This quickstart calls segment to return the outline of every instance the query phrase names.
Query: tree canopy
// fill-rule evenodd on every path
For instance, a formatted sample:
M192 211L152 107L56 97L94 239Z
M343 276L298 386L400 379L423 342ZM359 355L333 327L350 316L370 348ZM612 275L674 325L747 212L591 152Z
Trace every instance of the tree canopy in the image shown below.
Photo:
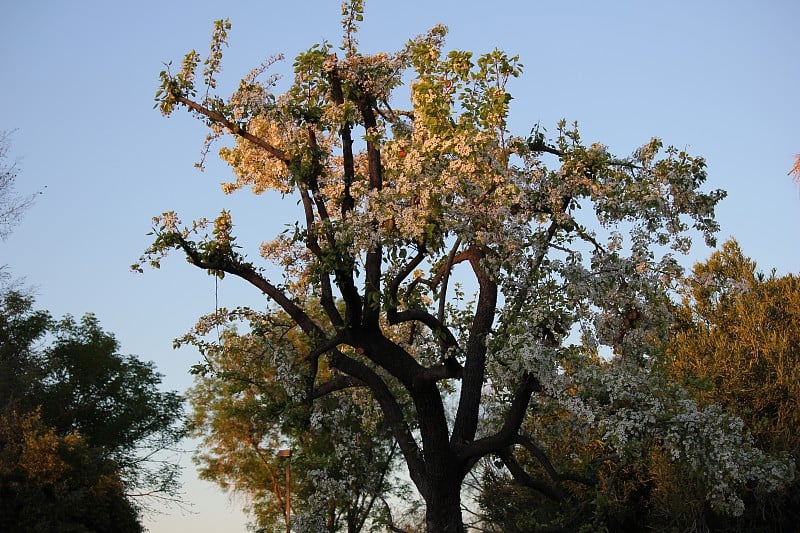
M55 321L47 311L34 310L32 297L13 291L3 292L0 310L0 483L3 523L13 531L140 531L139 515L147 501L136 497L148 495L173 500L177 494L177 466L171 457L156 454L173 450L183 436L181 397L177 393L160 391L161 376L150 363L118 353L119 345L114 336L103 331L94 315L85 315L79 322L69 316Z
M229 133L234 142L219 151L236 176L222 187L226 194L246 187L298 205L297 220L287 220L289 229L261 243L260 260L244 254L236 242L232 213L184 225L173 211L154 218L154 241L134 267L157 266L172 249L183 253L190 264L216 276L240 277L268 298L256 332L277 342L271 350L304 365L276 365L276 379L309 405L308 428L320 416L334 421L347 401L316 409L330 393L353 388L366 390L390 428L412 480L425 501L428 532L462 532L461 491L465 476L486 456L495 456L519 482L562 501L573 483L592 483L568 470L558 471L526 422L529 413L554 402L572 414L573 423L598 428L605 445L620 454L631 453L641 438L662 439L671 458L683 460L708 476L709 500L724 512L742 512L737 490L751 481L777 487L792 475L790 467L743 444L740 426L679 396L664 413L650 377L651 362L660 351L669 322L668 290L682 271L673 253L688 251L693 234L712 244L717 227L713 210L725 192L701 190L706 178L705 160L651 138L629 156L616 156L603 143L584 143L576 126L560 122L551 137L539 126L520 136L509 130L510 82L523 73L519 58L497 50L480 55L445 48L446 27L437 26L394 53L361 54L356 37L363 2L354 0L343 5L344 38L338 51L329 43L316 44L293 61L294 78L283 87L278 76L263 76L275 61L268 61L245 77L229 99L215 95L230 23L216 22L209 56L203 62L195 50L188 53L177 71L163 70L156 101L163 115L184 107L209 126L209 142ZM544 475L530 475L519 456L526 453L544 467ZM295 359L289 332L304 337L302 356ZM397 95L405 79L410 79L410 97ZM282 280L273 279L269 264L283 269ZM614 358L610 365L598 364L601 354Z
M676 309L676 319L667 356L668 372L703 404L716 404L742 419L760 448L775 454L788 453L796 466L800 458L800 438L796 430L800 422L800 411L797 407L800 400L800 280L795 273L779 276L773 271L769 274L759 271L755 261L745 256L735 240L729 240L705 262L696 265L685 283L682 304ZM795 527L799 518L798 483L796 479L784 493L755 503L739 524L743 529L768 531L789 530Z

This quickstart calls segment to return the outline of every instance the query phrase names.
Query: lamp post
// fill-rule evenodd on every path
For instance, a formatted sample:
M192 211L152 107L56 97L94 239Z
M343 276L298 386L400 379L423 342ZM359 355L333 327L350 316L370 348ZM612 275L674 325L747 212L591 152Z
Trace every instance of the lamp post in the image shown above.
M277 456L286 459L285 472L285 510L284 508L285 513L286 533L290 533L291 531L290 525L291 505L291 459L292 453L290 449L282 449L277 451Z

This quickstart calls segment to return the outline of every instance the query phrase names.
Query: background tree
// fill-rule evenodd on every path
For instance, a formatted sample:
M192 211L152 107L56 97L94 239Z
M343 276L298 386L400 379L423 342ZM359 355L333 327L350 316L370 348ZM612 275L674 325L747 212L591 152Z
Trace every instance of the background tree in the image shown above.
M214 95L230 23L218 20L200 81L196 72L201 59L195 50L187 54L178 72L163 71L156 104L166 116L183 106L208 124L210 141L228 132L236 141L219 153L234 169L236 182L222 185L226 193L250 185L256 194L274 190L300 206L294 228L261 245L261 256L284 270L281 283L238 250L230 213L184 226L172 211L154 219L155 240L134 268L156 265L175 248L193 265L219 277L233 274L268 297L267 326L287 316L306 339L304 397L310 403L347 386L367 389L378 404L425 504L428 531L463 532L460 497L463 479L481 458L494 454L522 481L555 499L564 499L561 472L540 479L525 476L512 452L519 446L546 460L547 455L525 432L526 413L541 402L559 401L606 430L611 446L624 450L634 432L659 410L647 397L646 361L664 330L666 311L661 297L681 270L665 247L688 251L690 226L713 243L714 207L725 193L700 191L706 177L704 160L651 139L629 157L614 157L602 143L584 144L576 128L560 123L552 140L537 128L528 136L514 136L506 126L511 97L506 84L522 72L518 59L497 50L474 58L470 51L444 51L445 28L440 26L409 42L399 53L366 55L359 52L355 35L363 4L355 0L344 5L342 57L328 44L315 45L294 60L294 80L281 92L276 78L258 79L271 62L247 75L229 100ZM758 455L729 449L740 442L715 425L709 436L720 450L731 451L731 461L706 466L695 454L683 415L714 425L714 419L679 401L656 437L667 439L671 454L692 456L696 470L711 471L717 489L708 493L717 507L740 513L736 490L750 480L779 484L792 474L788 466ZM609 369L600 383L608 395L626 394L630 378L643 382L629 409L591 411L597 403L568 393L574 375L587 382ZM614 350L621 362L608 368L586 363L602 344ZM391 99L409 69L411 80L410 109ZM581 332L584 342L576 344L571 332ZM574 365L576 372L562 373L563 365Z
M800 280L794 275L777 276L774 271L768 275L758 271L756 263L744 255L735 240L729 240L704 263L695 264L692 275L686 280L683 303L677 308L674 336L669 345L669 371L704 405L715 403L744 420L759 446L773 453L789 453L796 464L800 455L800 411L797 407L800 402ZM796 526L799 516L798 486L797 482L781 497L774 497L753 506L753 512L737 526L749 530L788 531Z
M176 498L178 468L171 458L157 455L173 448L183 436L181 397L175 393L158 391L161 378L150 363L117 353L119 346L114 337L101 329L95 317L87 314L79 323L70 317L55 322L47 312L34 310L32 297L9 291L2 295L0 313L0 405L4 418L4 440L0 445L3 461L4 516L21 518L39 505L55 506L62 510L47 518L58 521L69 510L64 527L81 512L94 520L120 521L120 529L131 523L129 513L133 511L133 523L137 524L139 510L147 501L134 497L147 495L168 499ZM117 528L84 524L91 530L98 531ZM92 498L106 498L101 505L92 504ZM25 469L28 463L37 464L40 470ZM27 451L25 447L38 442L37 446ZM22 455L38 451L43 455ZM103 513L122 513L119 517Z
M19 196L14 188L17 175L16 162L9 162L10 134L3 130L0 134L0 241L5 240L19 221L24 211L29 208L35 199L35 195L25 196ZM0 265L0 291L4 292L10 289L11 282L5 265Z
M279 328L264 328L262 324L270 318L250 310L222 311L201 320L193 331L180 340L198 346L206 362L195 367L196 383L188 394L192 408L191 433L202 440L195 459L201 467L201 476L243 496L258 528L264 531L280 530L285 518L286 500L284 472L289 459L276 455L279 449L291 449L292 486L291 491L292 522L298 531L346 531L350 533L367 530L385 531L390 522L387 499L400 492L393 473L397 457L397 448L371 397L357 389L346 389L333 393L321 402L309 407L302 394L306 372L303 357L308 348L285 316L283 333L276 338ZM231 327L222 332L219 342L206 340L210 328L228 321L231 316L246 317L251 333L240 335Z
M14 188L17 175L16 164L9 161L10 133L4 130L0 135L0 239L5 239L19 220L22 214L33 202L35 195L25 196L19 196Z
M60 434L53 428L43 422L38 411L22 412L7 404L0 409L0 526L4 531L27 532L53 532L57 531L98 532L106 531L143 532L137 508L126 495L124 486L120 478L118 466L89 444L77 433Z

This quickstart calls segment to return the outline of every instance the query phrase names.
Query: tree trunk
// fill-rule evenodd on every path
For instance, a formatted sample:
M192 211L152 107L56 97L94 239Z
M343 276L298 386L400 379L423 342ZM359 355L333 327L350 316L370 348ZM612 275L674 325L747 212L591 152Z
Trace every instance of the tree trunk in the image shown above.
M426 529L427 533L464 533L465 530L462 522L460 496L460 484L456 483L446 487L440 487L438 490L432 489L426 500Z

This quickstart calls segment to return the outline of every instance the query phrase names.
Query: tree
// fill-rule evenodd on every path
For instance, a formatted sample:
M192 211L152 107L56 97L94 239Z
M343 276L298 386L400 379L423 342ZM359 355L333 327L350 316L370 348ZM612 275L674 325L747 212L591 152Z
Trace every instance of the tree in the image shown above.
M769 276L758 271L756 263L744 255L736 241L729 240L705 262L697 264L685 283L683 303L676 310L676 322L668 356L668 367L675 379L686 386L702 404L717 404L742 419L760 447L774 453L789 453L796 465L800 455L800 437L795 429L800 425L800 412L797 408L800 392L800 279L792 274L777 276L774 271ZM786 530L795 527L798 519L797 482L785 494L790 497L773 498L754 509L750 516L748 529Z
M285 326L282 336L291 339L291 352L282 340L271 335L279 331L260 326L270 318L257 313L220 310L216 315L202 318L192 332L180 340L199 346L206 362L195 367L196 383L189 393L192 435L202 439L195 460L201 467L201 476L243 496L259 530L274 531L284 522L287 503L284 472L290 460L292 522L299 531L361 531L367 526L384 529L389 522L387 498L399 492L392 474L397 457L396 446L374 403L362 390L344 390L333 393L308 411L309 406L294 392L302 388L303 358L308 348L290 325ZM239 316L252 325L252 333L240 335L231 327L223 332L219 343L204 340L210 328L226 322L230 316ZM293 383L277 379L281 366L292 366ZM287 448L291 451L291 458L282 457L275 452ZM305 422L310 418L316 421L309 427Z
M531 400L570 399L561 393L570 388L562 364L582 365L601 344L612 348L625 361L646 359L666 321L662 295L680 272L677 261L663 249L688 250L690 226L712 243L716 225L713 208L725 193L699 191L706 178L705 161L652 139L627 158L614 157L602 143L584 144L576 127L560 123L552 140L538 127L528 136L514 136L506 126L511 97L506 84L522 72L518 59L497 50L475 58L467 51L444 51L445 27L437 26L396 53L361 54L355 38L363 3L355 0L344 5L342 57L326 42L300 54L294 62L294 81L281 93L276 79L258 80L270 62L246 76L229 100L214 95L230 23L217 21L210 52L198 81L199 53L187 53L178 73L163 70L156 104L166 116L182 106L207 123L210 141L228 132L236 142L219 153L233 168L237 181L222 185L227 194L250 185L256 194L274 190L301 207L294 228L261 245L261 256L284 269L285 280L276 282L263 267L241 253L234 236L232 215L224 210L212 223L203 220L184 226L173 211L154 218L154 241L134 267L157 266L170 250L180 250L191 264L217 277L237 276L264 294L269 301L267 326L286 316L306 340L303 398L317 402L324 392L356 387L370 391L398 444L412 480L425 501L427 529L433 532L463 532L460 494L464 478L481 458L495 454L520 479L556 499L565 497L560 474L536 480L524 476L510 451L518 446L546 456L525 433L524 423ZM621 448L636 410L605 419ZM412 74L409 110L391 99L410 68ZM615 391L624 385L624 364L606 380ZM777 483L785 478L788 466L778 465L774 474L758 471ZM738 484L722 485L721 505ZM574 343L573 331L581 331L583 344ZM293 383L293 376L279 374L277 379ZM724 474L742 465L729 464Z
M16 164L8 162L9 151L10 147L9 132L0 132L0 240L4 240L18 222L22 214L33 202L35 195L25 196L20 196L15 192L16 170Z
M68 316L52 325L50 332L55 338L53 343L45 352L44 400L42 404L43 415L61 432L78 431L91 445L104 450L105 454L119 465L129 495L147 495L174 499L177 489L178 465L171 459L155 459L162 452L176 452L176 445L184 437L183 416L183 398L175 392L159 391L162 375L156 372L153 363L142 361L135 356L118 354L119 345L114 336L103 331L94 315L86 315L78 322Z
M10 145L9 132L3 131L0 135L0 242L8 237L26 209L30 207L36 195L20 196L15 192L15 184L17 173L16 164L8 162ZM6 269L6 265L0 265L0 290L4 291L8 289L9 283L9 275Z
M59 531L92 532L113 531L137 533L143 531L136 508L126 496L120 479L117 465L102 455L97 448L93 448L77 433L60 434L42 421L38 410L22 414L6 403L0 414L0 526L4 531L27 532Z
M660 362L640 373L611 362L599 364L593 371L589 365L571 378L572 392L557 405L538 402L526 420L527 448L512 453L517 464L509 469L513 477L525 479L520 472L523 467L531 479L525 483L514 483L507 472L490 466L483 472L480 502L486 521L499 531L576 530L641 531L646 530L669 531L764 531L763 517L742 528L744 517L756 518L763 509L757 502L781 500L794 474L794 464L780 453L765 455L739 418L714 404L699 406L684 388L668 380ZM547 501L535 480L549 477L564 482L564 500ZM569 409L567 399L591 406L590 416L580 417L574 408ZM783 473L773 477L773 469Z
M85 506L71 510L102 520L116 520L113 515L101 514L120 512L120 525L128 521L127 514L132 508L135 520L144 501L136 496L148 495L172 500L176 496L178 467L169 459L157 459L157 453L168 451L183 437L182 416L182 398L175 393L158 391L162 379L150 363L117 353L119 346L113 336L103 331L94 316L86 315L79 323L69 316L57 322L45 311L34 310L32 297L9 291L2 295L0 314L0 408L3 414L4 439L2 443L5 513L13 506L23 514L42 503L33 496L46 495L50 505L69 507L70 493ZM37 463L42 470L36 473L14 465L31 442L41 442L42 457L29 456L31 464ZM109 507L92 506L91 497L99 498L101 488ZM118 527L97 526L94 530L110 530Z

